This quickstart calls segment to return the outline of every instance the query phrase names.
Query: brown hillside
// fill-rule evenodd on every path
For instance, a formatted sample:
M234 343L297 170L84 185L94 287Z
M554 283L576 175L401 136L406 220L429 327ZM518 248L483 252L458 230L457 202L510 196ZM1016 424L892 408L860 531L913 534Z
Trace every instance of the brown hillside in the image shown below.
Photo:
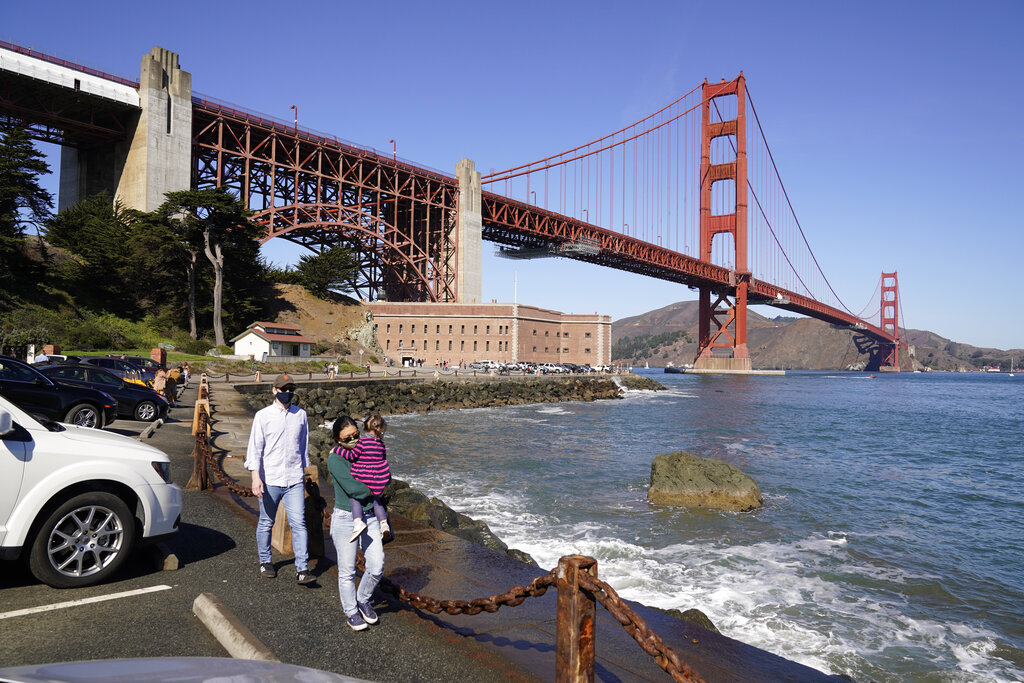
M307 337L331 347L331 352L354 361L359 361L358 349L363 348L367 360L372 355L383 357L381 349L377 345L372 329L372 317L368 308L355 300L346 298L336 301L325 301L312 296L303 286L287 284L273 284L265 293L268 322L286 323L298 326Z
M874 368L878 365L877 348L873 342L855 330L835 327L823 322L807 318L773 320L753 312L748 312L748 345L753 367L757 369L790 369L833 370ZM977 347L951 341L932 332L911 329L902 331L904 338L913 350L913 358L905 351L900 352L902 369L960 370L969 371L978 370L987 365L1009 370L1013 358L1017 368L1024 368L1024 349L1003 350ZM655 336L668 332L685 331L691 340L697 339L697 301L677 303L639 315L621 319L612 323L613 344L626 337ZM679 340L673 343L654 348L644 355L628 358L612 358L616 362L637 365L665 366L669 361L676 365L693 363L697 349L695 341Z

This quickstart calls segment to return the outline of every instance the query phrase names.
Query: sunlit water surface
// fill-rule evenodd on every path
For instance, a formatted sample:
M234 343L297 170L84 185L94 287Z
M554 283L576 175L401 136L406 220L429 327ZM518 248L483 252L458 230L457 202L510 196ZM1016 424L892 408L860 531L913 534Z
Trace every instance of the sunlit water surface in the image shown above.
M600 575L625 597L660 607L699 608L727 635L819 669L873 681L1024 681L1024 444L1024 375L928 374L791 373L784 377L665 375L651 370L646 372L669 387L665 392L629 392L624 400L451 411L391 418L387 439L394 474L487 524L511 546L527 551L548 569L564 554L579 553L598 558ZM766 505L754 513L725 513L652 506L645 501L652 458L675 449L731 462L759 482Z

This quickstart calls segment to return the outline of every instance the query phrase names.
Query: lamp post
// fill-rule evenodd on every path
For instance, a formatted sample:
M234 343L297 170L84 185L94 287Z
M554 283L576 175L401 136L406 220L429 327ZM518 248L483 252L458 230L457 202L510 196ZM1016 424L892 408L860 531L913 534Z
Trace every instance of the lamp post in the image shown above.
M583 208L582 211L586 216L585 220L589 223L589 213L587 208Z
M629 225L628 223L624 223L624 232L628 237L629 231Z
M288 108L294 110L294 129L297 134L297 122L298 110L297 105L292 105Z
M536 205L536 191L531 190L531 192L530 192L533 198L532 201L533 204Z
M393 144L393 160L397 162L397 144L395 140L396 139L390 139L389 142Z

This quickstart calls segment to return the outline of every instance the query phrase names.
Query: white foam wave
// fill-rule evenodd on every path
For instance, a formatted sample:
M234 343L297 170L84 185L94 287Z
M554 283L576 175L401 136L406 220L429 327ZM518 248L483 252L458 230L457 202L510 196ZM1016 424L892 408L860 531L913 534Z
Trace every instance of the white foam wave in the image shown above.
M509 545L531 554L544 569L554 567L561 556L579 553L597 558L601 574L624 598L663 608L700 608L727 635L823 671L837 674L870 671L877 681L900 680L875 669L868 659L891 648L901 648L936 661L939 670L964 673L968 680L1011 680L1010 666L992 654L996 635L971 625L943 623L907 616L904 601L865 590L854 596L834 581L833 571L880 578L897 584L906 579L898 569L872 567L849 558L850 537L838 531L789 542L763 542L746 545L677 544L655 549L616 537L616 530L595 522L573 524L531 512L528 501L518 495L492 494L462 497L454 507L486 522Z
M549 406L541 408L538 408L536 412L549 415L561 415L570 412L563 407L555 405L557 406Z

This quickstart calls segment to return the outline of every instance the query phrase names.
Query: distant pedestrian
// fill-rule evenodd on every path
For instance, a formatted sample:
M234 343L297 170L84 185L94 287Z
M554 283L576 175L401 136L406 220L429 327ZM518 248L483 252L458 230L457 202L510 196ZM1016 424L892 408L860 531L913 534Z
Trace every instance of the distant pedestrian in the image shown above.
M257 412L252 425L244 467L252 472L252 491L259 501L259 518L256 530L256 538L261 577L272 578L276 577L276 570L271 560L271 536L279 503L283 502L291 530L297 582L305 585L316 579L308 569L307 532L305 522L304 470L309 465L308 452L308 425L306 411L292 404L296 386L289 374L280 374L272 386L274 402Z
M371 604L371 598L383 574L384 556L380 524L373 512L373 494L369 488L352 476L352 464L343 454L355 448L359 439L359 429L351 417L343 416L334 420L332 434L337 445L328 458L328 469L335 491L335 505L331 519L330 532L337 554L339 598L349 626L356 631L367 629L367 624L377 624L379 619ZM360 535L355 543L350 542L354 523L348 500L358 500L361 505L361 521L366 525L365 532ZM356 557L360 548L364 554L365 568L357 590L355 585Z
M168 371L165 370L166 379L164 393L166 399L171 407L176 407L177 395L177 388L178 380L180 377L180 373L176 369Z
M165 397L167 380L168 376L165 368L159 367L155 373L152 383L152 389L158 394Z
M49 360L49 358L45 351L41 351L40 353L35 356L32 362L35 363L47 363Z

